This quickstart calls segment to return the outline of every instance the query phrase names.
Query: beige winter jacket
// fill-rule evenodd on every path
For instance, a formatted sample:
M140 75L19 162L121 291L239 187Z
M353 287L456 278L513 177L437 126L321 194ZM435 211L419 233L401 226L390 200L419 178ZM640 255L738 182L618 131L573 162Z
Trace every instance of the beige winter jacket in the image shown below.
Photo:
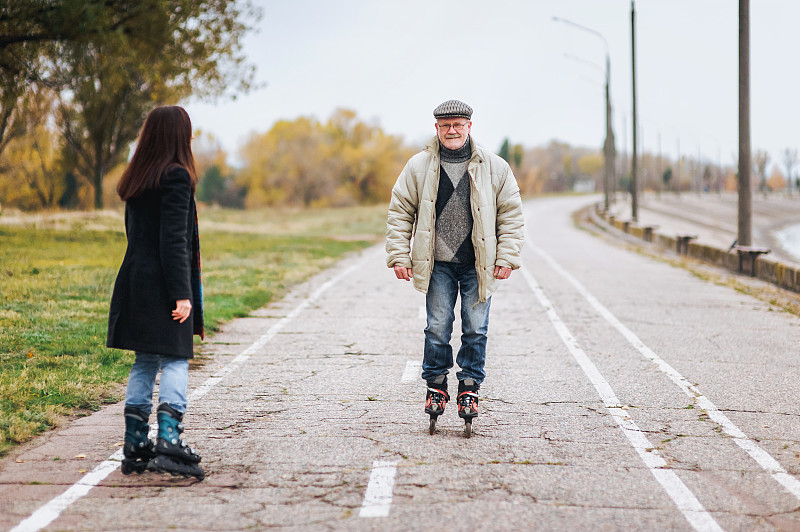
M519 268L521 264L521 249L523 242L523 217L519 187L509 166L503 159L472 142L473 149L468 168L470 179L470 201L473 218L472 241L475 251L480 301L486 301L493 292L498 281L494 277L494 266ZM409 160L393 188L387 223L386 238L387 264L390 268L399 265L412 268L414 287L426 294L433 266L436 205L440 167L438 138L434 137L433 141L422 151Z

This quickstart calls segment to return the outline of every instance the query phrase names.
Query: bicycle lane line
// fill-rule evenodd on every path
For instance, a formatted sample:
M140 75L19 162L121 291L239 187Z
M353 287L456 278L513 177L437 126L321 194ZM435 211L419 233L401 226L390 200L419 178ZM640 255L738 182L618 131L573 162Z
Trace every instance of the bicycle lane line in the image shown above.
M602 317L608 322L643 356L652 362L691 398L695 399L700 407L708 414L709 418L719 425L725 433L731 436L735 443L743 450L780 484L800 501L800 481L784 469L778 461L751 439L723 413L719 410L717 406L676 370L653 351L601 303L573 276L551 256L528 239L527 245L551 266L553 270L567 280Z
M120 466L123 455L121 448L80 479L64 492L52 499L8 532L37 532L50 524L66 509L73 503L84 496ZM372 255L377 255L377 251L370 253L366 251L356 263L340 271L305 298L288 314L275 323L260 337L232 360L214 376L210 377L190 394L189 401L197 400L208 392L226 376L245 362L291 321L332 286L348 275L365 264Z
M372 469L361 508L359 513L359 517L387 517L390 513L393 494L394 481L396 472L397 461L390 461L374 460Z
M555 330L573 357L589 379L606 407L644 463L693 528L698 531L721 531L722 529L687 486L683 483L674 471L666 468L666 462L646 437L626 411L621 408L621 404L612 388L589 358L567 326L560 318L539 284L530 272L524 266L520 271L531 289L546 312Z

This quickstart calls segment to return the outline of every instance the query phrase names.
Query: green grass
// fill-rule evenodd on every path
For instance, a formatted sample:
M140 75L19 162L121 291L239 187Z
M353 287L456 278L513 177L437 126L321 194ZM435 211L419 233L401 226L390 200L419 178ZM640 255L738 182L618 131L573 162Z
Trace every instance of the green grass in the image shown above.
M133 357L132 353L105 348L108 304L115 277L125 251L125 239L120 222L111 216L102 228L89 230L80 218L66 225L42 223L38 216L35 226L0 226L0 454L55 425L66 415L99 409L102 404L121 400L121 384L126 380ZM243 211L205 210L200 212L207 339L224 322L242 316L284 294L290 287L331 265L345 253L366 247L383 235L386 206L313 211Z

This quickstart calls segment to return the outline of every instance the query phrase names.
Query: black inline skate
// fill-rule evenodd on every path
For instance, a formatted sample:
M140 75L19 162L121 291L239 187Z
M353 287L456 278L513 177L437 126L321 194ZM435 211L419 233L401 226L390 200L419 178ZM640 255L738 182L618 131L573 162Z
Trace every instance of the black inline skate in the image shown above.
M148 420L150 412L145 412L134 407L125 406L124 413L126 429L123 450L124 458L121 463L121 470L124 475L129 475L134 472L140 474L144 472L150 460L155 457L155 447L153 441L148 438L149 426Z
M478 416L478 395L479 385L472 379L459 380L457 400L458 412L459 417L463 418L465 422L465 437L470 439L472 432L472 420Z
M183 430L182 420L183 414L164 403L158 406L157 414L159 427L157 442L155 446L155 456L147 465L147 470L155 472L168 473L174 476L181 475L185 477L193 476L200 480L204 479L204 470L198 465L202 458L179 437Z
M447 375L439 375L433 380L427 382L427 388L425 408L425 412L430 415L429 434L434 435L437 418L444 413L446 405L450 398L447 392Z

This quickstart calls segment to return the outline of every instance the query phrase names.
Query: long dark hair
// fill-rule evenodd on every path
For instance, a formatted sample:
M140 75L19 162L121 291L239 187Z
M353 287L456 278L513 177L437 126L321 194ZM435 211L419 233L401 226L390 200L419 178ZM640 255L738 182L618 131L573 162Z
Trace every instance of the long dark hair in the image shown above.
M123 202L136 197L150 189L159 187L161 178L170 167L179 166L187 170L191 178L193 193L197 182L197 174L191 149L192 127L188 114L181 106L164 106L153 109L148 115L142 128L134 155L122 175L116 190Z

